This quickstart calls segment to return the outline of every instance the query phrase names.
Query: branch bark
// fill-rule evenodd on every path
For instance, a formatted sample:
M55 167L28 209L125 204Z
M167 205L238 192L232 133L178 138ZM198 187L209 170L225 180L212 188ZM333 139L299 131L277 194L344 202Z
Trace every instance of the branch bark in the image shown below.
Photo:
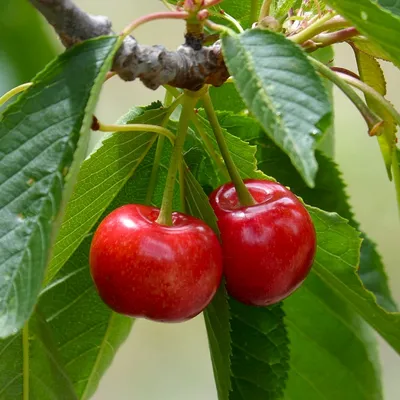
M223 58L220 43L216 42L213 46L197 49L190 46L189 40L175 51L170 51L159 45L152 46L140 45L133 36L129 36L125 40L114 60L113 69L124 81L132 81L138 78L150 89L155 89L164 84L184 89L197 90L204 84L219 86L223 84L229 76ZM70 47L79 42L92 38L104 35L113 35L112 24L106 16L92 16L83 11L71 0L29 0L32 5L39 11L54 28L66 48Z

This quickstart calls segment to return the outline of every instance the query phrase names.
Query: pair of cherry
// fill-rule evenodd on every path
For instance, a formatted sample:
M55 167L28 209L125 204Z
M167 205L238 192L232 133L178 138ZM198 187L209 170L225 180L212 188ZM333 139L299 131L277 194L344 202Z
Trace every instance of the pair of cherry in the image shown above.
M91 273L100 296L107 305L117 312L136 317L143 317L158 321L173 322L184 321L200 313L211 301L224 275L228 292L234 298L246 304L258 306L265 306L276 303L291 294L303 281L311 268L316 248L315 230L308 212L294 194L280 184L264 180L248 180L244 183L257 204L250 206L241 207L233 183L226 184L215 190L210 196L210 203L218 219L221 244L216 235L203 221L177 212L173 213L173 226L157 224L159 209L138 204L125 205L115 210L102 221L93 238L90 254Z

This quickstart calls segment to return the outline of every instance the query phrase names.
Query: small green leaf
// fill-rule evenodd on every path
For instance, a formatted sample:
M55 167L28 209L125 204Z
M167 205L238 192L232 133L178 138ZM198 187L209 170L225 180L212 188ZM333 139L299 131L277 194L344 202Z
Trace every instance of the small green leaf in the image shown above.
M358 36L351 39L351 43L360 51L370 56L375 58L380 59L387 61L389 61L389 58L383 50L382 50L372 42L370 40L363 36Z
M233 112L240 112L247 108L246 106L238 93L234 84L230 83L227 83L220 87L210 87L209 91L212 101L215 110L229 110Z
M132 175L147 153L156 139L156 135L148 132L120 132L107 135L102 142L83 163L80 171L75 189L67 208L66 213L54 250L53 257L50 264L46 280L50 281L73 253L127 181ZM166 113L165 109L153 109L134 108L121 119L118 123L139 123L160 124Z
M64 206L75 182L76 171L86 152L92 115L106 73L110 68L117 42L117 37L103 37L80 44L61 55L33 80L33 85L8 107L0 117L0 215L1 224L0 233L0 337L5 337L20 329L32 311L41 287L54 238L57 233Z
M347 0L326 0L326 3L346 19L353 23L355 27L382 51L383 51L397 67L400 67L400 55L397 37L400 30L400 17L391 13L387 10L379 6L376 1L366 0L359 0L356 2L351 2Z
M22 331L16 335L0 341L0 352L1 356L0 369L0 399L5 400L29 399L34 400L79 400L62 363L49 327L40 314L36 312Z
M39 307L51 331L66 372L70 378L79 399L85 400L90 398L95 391L102 376L111 363L119 347L127 337L129 333L134 320L130 318L114 313L102 302L97 293L90 275L88 257L92 235L89 235L82 243L57 275L49 286L45 288L40 298Z
M225 35L222 40L224 54L229 71L233 76L238 90L249 109L258 120L272 140L289 155L292 162L310 187L314 187L314 181L318 166L315 159L314 150L322 132L326 129L331 116L331 107L324 86L307 59L306 55L297 46L280 34L255 29L239 35L229 36Z
M370 96L366 95L365 96L368 106L381 117L384 123L381 135L377 137L380 148L386 168L389 179L392 180L392 157L393 151L396 145L396 123L392 116L383 105ZM356 59L360 77L365 83L373 88L383 96L386 96L386 83L384 75L379 63L376 59L356 49L355 50Z
M281 399L287 377L289 353L286 331L283 322L284 314L280 304L266 308L260 308L245 306L228 297L222 286L214 299L204 312L219 400L228 400L250 399L254 400L275 399ZM188 173L185 180L186 184L186 201L191 214L206 221L217 232L216 218L205 194L192 175Z

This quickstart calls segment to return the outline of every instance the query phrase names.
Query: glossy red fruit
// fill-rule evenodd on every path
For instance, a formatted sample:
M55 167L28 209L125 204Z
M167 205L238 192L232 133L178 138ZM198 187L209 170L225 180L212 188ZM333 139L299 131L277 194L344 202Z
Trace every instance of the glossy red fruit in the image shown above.
M156 222L160 209L141 205L132 204L123 206L115 210L102 221L95 234L91 245L90 256L91 273L99 294L105 303L116 312L136 317L142 317L157 321L176 322L187 320L199 314L210 302L219 286L222 274L222 251L218 240L214 232L199 219L179 213L173 213L173 226L160 225Z
M224 271L227 289L231 296L246 304L264 306L276 303L290 295L304 280L311 268L316 250L316 236L314 226L306 209L293 193L280 184L264 180L246 180L245 184L255 200L257 205L241 207L233 183L223 185L212 193L210 197L210 202L218 218L218 224L221 234L224 262Z

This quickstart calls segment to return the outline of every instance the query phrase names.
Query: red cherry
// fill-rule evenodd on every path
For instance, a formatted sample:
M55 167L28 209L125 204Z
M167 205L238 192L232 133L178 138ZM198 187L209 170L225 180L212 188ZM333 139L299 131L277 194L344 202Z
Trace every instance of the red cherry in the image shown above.
M224 261L224 272L228 292L233 297L246 304L260 306L264 306L276 303L290 295L304 280L311 268L316 250L316 236L314 227L309 214L303 205L294 194L280 184L264 180L246 180L245 184L255 200L257 204L250 206L240 206L236 191L232 183L226 184L215 190L210 196L210 202L216 214L221 235Z
M131 204L123 206L115 210L102 221L95 234L91 245L90 256L91 273L100 296L107 305L116 312L136 317L144 317L155 321L176 322L187 320L199 314L210 302L219 286L222 274L222 253L218 238L212 230L199 219L179 213L173 213L173 226L159 225L156 220L161 210L148 206Z

